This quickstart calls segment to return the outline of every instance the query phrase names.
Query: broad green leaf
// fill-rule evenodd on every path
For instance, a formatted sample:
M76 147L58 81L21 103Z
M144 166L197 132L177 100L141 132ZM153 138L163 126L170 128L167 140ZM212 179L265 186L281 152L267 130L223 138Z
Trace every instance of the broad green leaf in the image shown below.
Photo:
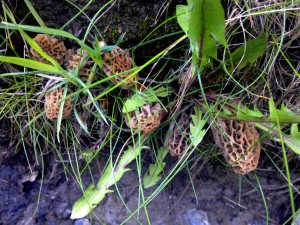
M210 57L217 59L217 42L221 43L222 45L227 46L227 43L225 37L225 20L224 11L222 6L219 0L188 0L188 9L190 13L190 19L188 31L189 36L192 50L192 60L194 65L199 65L200 72L206 65L211 64Z
M172 90L169 88L167 88L161 87L155 90L154 90L151 88L150 88L145 92L139 92L135 93L132 97L126 100L122 110L122 113L126 114L125 113L133 111L146 104L154 102L159 102L159 98L157 97L164 97L168 96L171 92Z
M295 153L300 154L300 133L298 129L298 124L294 124L291 126L291 130L290 135L291 140L288 140L284 139L284 141L288 147L292 149Z
M231 58L227 59L226 62L229 63L231 59L231 61L233 66L237 66L238 70L243 68L248 64L252 65L258 58L264 54L266 49L267 43L267 39L265 35L263 35L253 39L252 39L248 41L239 47L232 53ZM231 72L234 68L232 66L230 70Z
M176 7L176 11L177 19L178 23L182 29L186 34L188 33L190 17L190 13L188 9L188 6L184 5L177 5Z
M140 154L141 150L145 149L149 149L148 148L147 146L143 146L134 148L130 146L129 145L128 150L125 151L118 164L116 168L117 171L120 168L124 167L124 165L126 165L134 159Z
M77 219L82 218L89 214L92 210L92 209L96 207L99 202L104 198L107 193L112 192L112 191L107 189L101 190L99 190L95 189L93 184L91 184L87 189L85 192L84 196L77 200L72 209L71 217L69 218L73 219Z
M191 140L192 144L196 147L202 140L204 136L206 131L205 128L203 131L203 128L206 123L208 119L209 118L202 118L202 116L203 112L197 107L194 107L194 110L195 114L193 115L191 115L192 120L190 124L190 128Z
M125 167L132 161L140 154L141 150L147 148L146 146L138 146L135 148L129 146L128 150L125 151L118 164L116 168L113 167L112 163L109 163L97 184L95 188L93 184L91 184L84 193L83 197L77 200L72 209L71 219L76 219L84 217L90 213L94 207L95 207L100 203L107 193L113 192L108 188L120 180L124 173L128 171Z
M151 164L148 171L143 178L143 184L144 188L149 188L157 184L157 182L161 180L161 178L160 174L163 170L165 166L165 162L163 162L164 159L167 154L168 154L169 150L167 147L163 147L159 149L158 152L155 164Z

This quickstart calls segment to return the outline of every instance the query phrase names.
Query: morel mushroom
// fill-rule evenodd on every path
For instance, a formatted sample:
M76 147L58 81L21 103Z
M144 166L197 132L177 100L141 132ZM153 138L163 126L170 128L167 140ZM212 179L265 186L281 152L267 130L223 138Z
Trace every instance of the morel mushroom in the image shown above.
M217 125L212 125L212 129L215 141L218 146L223 150L223 154L227 162L232 166L235 173L242 174L246 174L251 171L255 170L258 164L260 153L259 135L255 127L253 122L230 120L223 119L219 118L216 119Z
M190 134L189 129L189 125L190 121L189 117L187 113L182 113L182 114L174 131L169 140L168 144L170 152L172 156L177 156L179 157L184 154L187 149L189 145L188 140L188 138Z
M129 120L126 114L125 117L125 122L127 126L132 128L133 131L137 130L140 126L141 133L142 132L146 134L150 133L160 126L161 120L161 105L158 103L150 103L146 105L145 105L134 111L129 113Z
M88 55L88 54L85 50L79 49L75 52L72 50L68 50L68 59L67 66L70 71L73 71L75 68L76 67L80 65L79 72L78 74L81 80L86 82L88 79L92 70L93 64L94 66L94 61L90 59L86 59Z
M59 111L60 109L60 105L59 101L63 98L63 94L64 90L60 87L59 88L52 90L52 91L45 94L45 102L44 106L46 111L46 116L49 120L54 121L56 121L58 118ZM62 115L62 119L64 119L68 117L71 113L73 106L73 99L69 98L67 99L66 99L64 103ZM68 90L68 95L70 92L70 90Z
M61 65L64 63L65 58L67 50L63 42L57 39L46 34L38 34L33 40L38 44L43 51L44 52L51 57L57 62ZM49 61L44 58L39 54L32 48L30 50L35 60L41 62L49 64Z
M126 71L132 69L132 60L129 54L129 53L123 51L120 47L115 47L112 51L103 53L103 69L104 73L108 76L112 76ZM127 89L134 85L138 77L136 74L126 81L121 85L122 88ZM118 83L119 83L132 74L132 72L127 72L129 73L125 73L121 74L114 78L113 82L117 84Z

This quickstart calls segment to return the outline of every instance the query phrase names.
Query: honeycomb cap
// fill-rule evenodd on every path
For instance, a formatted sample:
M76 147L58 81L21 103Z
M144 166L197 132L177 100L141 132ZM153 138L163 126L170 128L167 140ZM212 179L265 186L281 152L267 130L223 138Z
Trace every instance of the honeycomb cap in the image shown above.
M246 174L251 171L255 170L258 164L261 150L259 142L259 135L255 127L253 122L240 121L234 120L228 120L218 117L216 120L217 125L213 123L212 128L213 134L217 145L222 149L225 160L232 166L234 172L240 174Z
M46 111L46 117L51 121L56 121L58 118L59 111L60 107L60 103L59 102L63 97L63 88L59 87L60 88L55 89L50 92L47 92L45 95L45 102L44 107ZM72 111L73 105L73 99L69 98L65 100L62 115L62 119L69 117ZM70 89L69 91L68 89L68 94L71 93Z
M160 126L162 114L161 116L161 105L158 103L150 103L146 105L145 105L134 111L129 113L129 121L127 115L124 115L126 125L134 130L138 130L139 126L140 126L141 133L142 132L146 134L150 133Z
M115 47L112 51L103 53L103 69L104 73L108 76L112 76L126 71L132 69L132 60L129 54L123 50L119 47ZM137 79L138 79L138 75L136 74L137 75L133 76L121 85L122 89L127 89L134 85ZM132 74L132 72L128 72L128 73L121 74L113 79L113 81L116 85Z
M64 63L65 58L67 51L67 50L63 42L57 39L46 34L38 34L33 40L37 43L46 54L52 57L55 61L61 65ZM30 50L35 60L41 62L49 64L49 61L44 58L39 54L32 48Z
M178 126L175 127L174 131L169 140L168 145L170 152L171 155L173 156L177 156L179 157L183 155L187 149L189 145L187 137L189 137L190 136L189 127L190 120L188 114L184 112L185 113L182 113L178 122L177 123Z

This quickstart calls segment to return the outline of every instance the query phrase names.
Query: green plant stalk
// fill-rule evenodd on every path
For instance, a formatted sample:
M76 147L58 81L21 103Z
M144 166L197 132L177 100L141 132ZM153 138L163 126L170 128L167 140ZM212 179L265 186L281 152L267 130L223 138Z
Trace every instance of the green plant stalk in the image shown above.
M255 173L253 173L255 177L259 187L259 190L261 194L264 204L266 212L266 225L270 224L269 223L269 213L267 204L262 188L260 184L259 179L255 171L253 172Z
M129 146L128 150L124 152L123 156L120 159L117 166L113 166L111 161L102 175L97 184L98 185L91 184L83 194L83 197L76 201L72 209L71 219L75 219L84 217L90 213L95 206L100 203L107 193L108 193L113 191L108 189L108 188L119 181L125 172L129 171L129 169L124 168L140 154L141 150L148 147L141 146L144 141L145 141L147 136L143 135L141 139L141 145L135 145L135 148Z
M280 124L278 120L277 122L278 132L279 134L282 146L282 151L283 155L284 163L286 170L286 174L288 183L290 199L291 203L290 202L291 206L293 218L295 215L295 209L293 193L292 184L290 175L288 162L287 157L284 141L282 135L280 128Z

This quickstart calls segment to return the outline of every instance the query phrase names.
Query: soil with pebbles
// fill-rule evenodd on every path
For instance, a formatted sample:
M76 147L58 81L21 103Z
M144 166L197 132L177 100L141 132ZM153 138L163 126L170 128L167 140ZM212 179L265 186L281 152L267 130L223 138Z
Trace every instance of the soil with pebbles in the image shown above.
M135 165L131 165L132 171L126 173L118 183L118 190L112 186L114 192L108 194L102 202L94 210L95 215L92 220L70 220L72 206L76 200L82 196L82 192L75 179L65 172L61 163L49 154L45 160L45 171L35 165L34 170L38 174L32 174L24 153L21 151L14 156L2 162L0 166L0 210L0 224L30 224L34 225L47 224L65 225L70 224L108 224L115 225L120 224L139 207L141 201L139 193L138 176ZM146 210L152 225L198 225L202 224L221 225L261 225L266 224L266 211L255 175L239 176L233 173L230 168L222 167L216 162L210 161L193 179L192 183L185 169L178 173L172 180L146 208L141 210L125 223L130 225L141 224L147 224ZM257 173L268 208L269 224L281 224L289 217L289 194L284 177L272 169L268 170L257 169ZM105 159L94 161L91 167L96 181L105 164ZM82 181L86 188L92 182L90 174L87 172L82 175ZM145 189L144 194L146 199L158 186L149 189ZM2 146L0 151L6 151L6 147ZM167 161L172 161L168 156ZM41 176L43 171L46 176Z

